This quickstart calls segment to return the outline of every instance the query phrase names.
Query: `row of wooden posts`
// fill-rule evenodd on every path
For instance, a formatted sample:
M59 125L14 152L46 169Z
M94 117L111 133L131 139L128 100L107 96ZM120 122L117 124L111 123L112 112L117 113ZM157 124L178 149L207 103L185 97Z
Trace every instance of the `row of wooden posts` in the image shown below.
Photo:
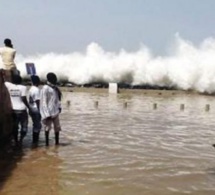
M210 111L210 104L206 104L205 106L205 110L206 112ZM99 107L99 101L94 101L94 107L97 108ZM158 107L158 104L156 103L154 103L152 107L155 111ZM183 110L181 111L185 110L185 104L180 104L180 110ZM128 106L128 102L124 102L123 105L124 108L127 108ZM66 103L68 107L69 107L71 103L70 103L69 99Z
M116 83L109 83L109 91L108 89L109 94L115 94L119 93L118 84ZM205 106L205 111L208 112L210 111L210 106L211 105L207 104ZM185 110L185 104L180 104L180 109L181 111ZM99 102L97 101L94 102L94 107L97 108L98 108L99 104ZM157 103L154 103L153 105L153 109L156 110L158 107ZM123 105L124 108L127 108L128 106L128 102L124 102ZM70 102L68 99L67 104L67 106L70 106ZM157 94L162 95L162 93L160 92Z

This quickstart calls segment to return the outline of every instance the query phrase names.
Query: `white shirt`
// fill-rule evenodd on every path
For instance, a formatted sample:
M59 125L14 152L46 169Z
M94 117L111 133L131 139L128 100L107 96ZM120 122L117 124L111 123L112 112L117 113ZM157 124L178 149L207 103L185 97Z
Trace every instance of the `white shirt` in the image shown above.
M27 90L26 86L22 85L16 85L9 82L5 82L5 86L6 86L9 92L13 110L26 110L26 107L22 100L22 97L27 95Z
M29 91L29 105L31 109L31 111L35 112L39 112L36 102L38 100L40 100L40 89L36 86L31 86L30 90Z
M54 89L48 85L44 85L42 89L41 88L40 105L40 112L42 119L42 120L48 117L54 117L58 115L59 113L60 103L58 95L55 89Z
M2 58L2 61L4 66L3 68L7 70L11 70L9 69L16 67L15 62L14 64L15 53L16 55L16 50L12 48L8 47L4 47L0 48L0 54Z

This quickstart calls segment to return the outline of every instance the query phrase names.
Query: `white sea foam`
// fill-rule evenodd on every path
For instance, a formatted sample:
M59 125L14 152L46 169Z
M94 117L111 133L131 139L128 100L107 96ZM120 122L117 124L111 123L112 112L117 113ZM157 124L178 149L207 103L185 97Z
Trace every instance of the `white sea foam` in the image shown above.
M124 82L134 84L143 84L163 86L173 86L179 89L188 90L192 89L201 92L206 92L211 93L215 91L215 38L206 38L200 45L195 46L190 42L181 38L177 34L174 46L171 50L171 54L164 56L154 56L148 47L142 46L137 52L128 52L122 49L118 52L108 52L96 43L92 43L88 45L85 52L77 52L66 54L59 54L53 53L41 54L25 57L17 54L16 63L22 74L22 76L26 77L25 62L31 62L35 63L38 75L43 78L49 72L55 72L60 79L64 79L79 84L104 81L105 82Z

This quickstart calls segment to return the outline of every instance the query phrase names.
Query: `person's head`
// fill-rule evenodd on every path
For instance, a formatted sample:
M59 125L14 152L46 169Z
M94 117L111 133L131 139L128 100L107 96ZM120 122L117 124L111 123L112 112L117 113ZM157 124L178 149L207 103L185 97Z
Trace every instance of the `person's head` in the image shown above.
M31 78L32 84L36 86L40 85L40 80L39 76L35 75L32 75Z
M50 72L52 73L48 73L47 76L47 81L54 85L58 84L57 83L57 77L54 73Z
M13 48L12 41L10 39L6 38L4 41L4 43L6 47L10 47Z
M22 77L19 75L12 75L12 82L13 84L17 84L18 85L22 83Z

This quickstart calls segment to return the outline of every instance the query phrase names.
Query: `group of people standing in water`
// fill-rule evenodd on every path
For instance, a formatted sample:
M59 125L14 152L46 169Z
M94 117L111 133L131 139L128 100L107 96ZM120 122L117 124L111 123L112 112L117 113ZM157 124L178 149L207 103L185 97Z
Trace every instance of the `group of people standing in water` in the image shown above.
M33 126L32 131L32 140L33 144L38 144L40 132L43 126L45 133L45 138L46 146L50 145L49 144L49 133L53 124L55 135L55 144L58 145L59 143L59 134L61 130L59 115L61 112L61 103L62 94L57 85L57 76L51 72L46 75L46 83L40 88L40 80L39 76L35 75L31 75L31 86L29 90L26 86L22 84L22 78L14 62L16 51L13 47L12 43L10 39L5 39L4 41L5 47L0 48L0 54L4 66L1 74L2 78L10 96L11 104L12 108L11 110L13 121L13 128L12 133L15 144L21 144L28 131L28 120L29 116L31 117Z

